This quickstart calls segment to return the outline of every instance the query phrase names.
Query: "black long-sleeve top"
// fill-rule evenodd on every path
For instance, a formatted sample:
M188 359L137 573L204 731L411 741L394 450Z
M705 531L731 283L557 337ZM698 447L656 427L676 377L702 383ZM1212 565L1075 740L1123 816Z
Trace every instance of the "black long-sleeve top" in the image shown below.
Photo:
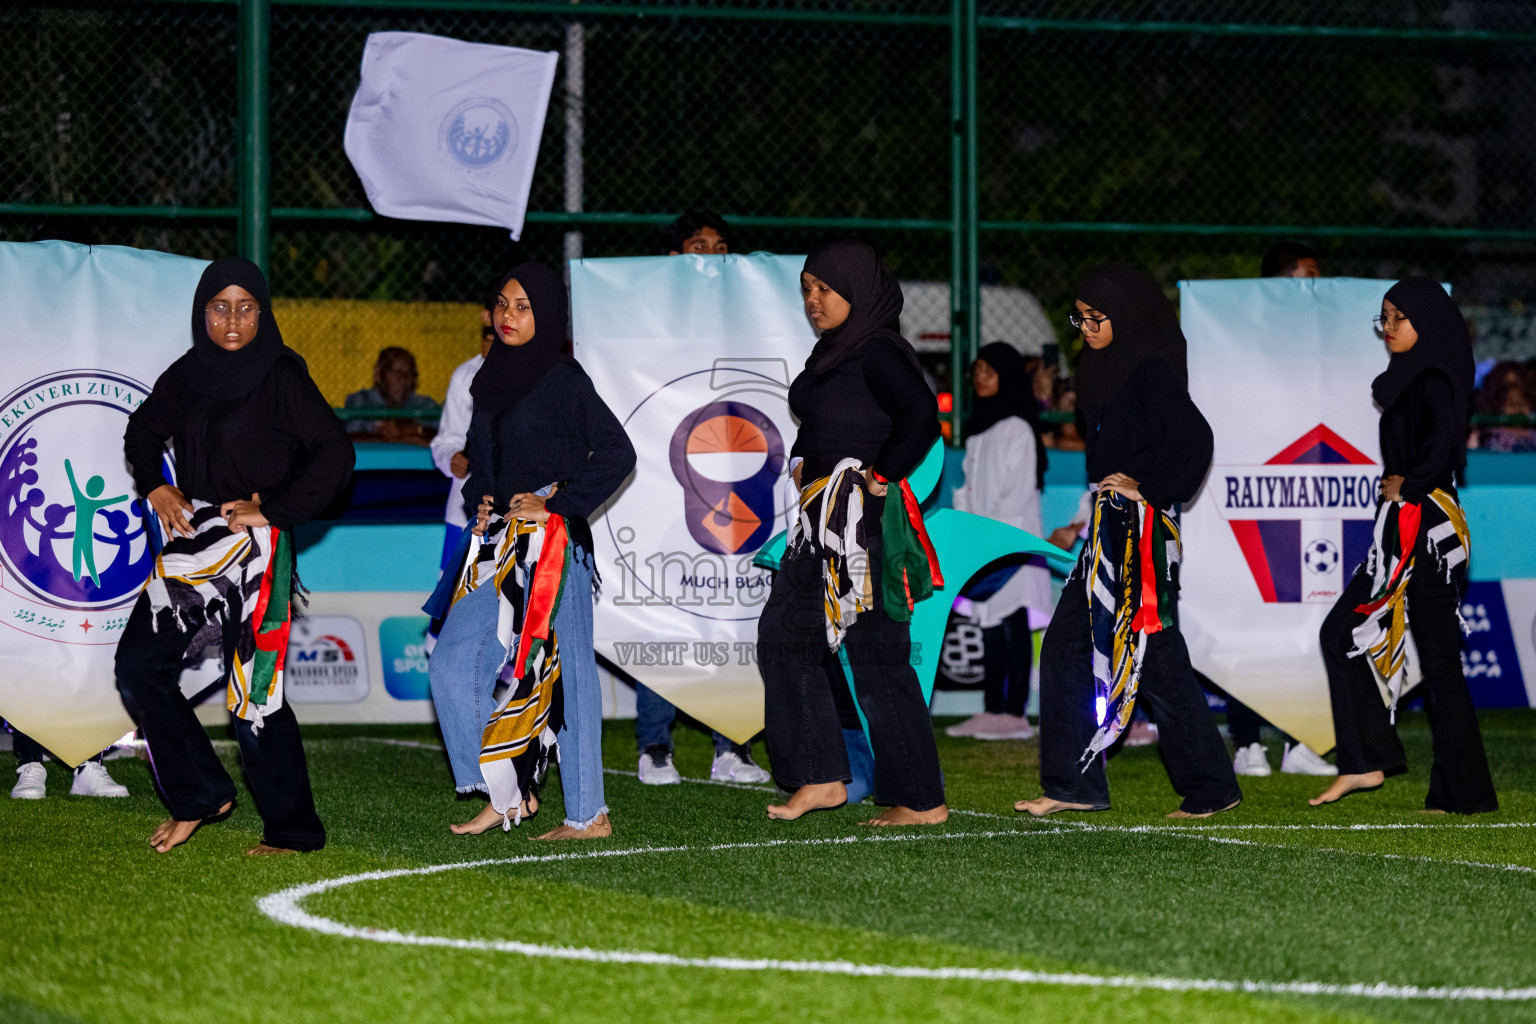
M1096 425L1090 424L1086 460L1090 482L1097 482L1114 473L1123 473L1136 480L1142 497L1159 510L1194 497L1212 461L1213 435L1210 426L1163 358L1145 358L1132 372L1118 396L1103 409Z
M125 452L137 490L143 496L168 483L161 470L166 441L174 442L177 485L186 497L216 504L260 494L262 515L274 526L289 530L320 514L348 485L356 455L344 428L303 366L289 357L278 358L255 389L240 397L212 403L202 410L199 396L185 387L174 367L161 375L149 397L130 415L124 438Z
M1417 377L1380 418L1379 433L1384 475L1401 475L1405 479L1399 491L1406 502L1420 504L1438 487L1454 493L1454 473L1465 461L1466 419L1456 402L1450 380L1440 372L1430 371Z
M584 521L615 492L636 465L636 453L621 424L598 395L589 377L577 362L567 360L549 370L531 392L497 416L477 408L473 413L465 450L472 470L462 489L467 516L473 521L482 496L490 493L498 509L506 509L514 495L535 492L553 483L561 486L545 505L550 512Z
M791 410L801 422L791 456L803 458L802 479L806 483L829 474L843 458L855 458L889 481L904 479L920 464L940 432L936 399L917 369L894 341L877 338L867 343L862 351L806 384L791 390Z

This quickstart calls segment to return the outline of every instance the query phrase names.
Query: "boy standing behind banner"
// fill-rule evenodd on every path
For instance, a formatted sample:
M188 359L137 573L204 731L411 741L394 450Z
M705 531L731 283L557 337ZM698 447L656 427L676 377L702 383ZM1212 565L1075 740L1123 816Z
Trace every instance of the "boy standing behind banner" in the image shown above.
M680 784L681 776L673 764L674 748L670 732L676 716L676 707L636 679L636 735L639 752L637 778L646 785ZM711 211L690 211L681 215L665 229L662 250L667 255L724 255L730 252L729 226L723 218ZM750 744L735 744L719 732L711 730L715 753L711 771L712 780L744 783L764 783L770 780L769 773L756 764L751 757Z

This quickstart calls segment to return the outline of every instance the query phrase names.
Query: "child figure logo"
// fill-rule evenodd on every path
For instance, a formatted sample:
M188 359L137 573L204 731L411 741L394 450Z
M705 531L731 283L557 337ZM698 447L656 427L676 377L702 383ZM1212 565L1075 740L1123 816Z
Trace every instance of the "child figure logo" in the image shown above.
M474 171L489 167L517 148L517 122L510 110L499 101L488 97L477 97L458 103L444 119L440 128L440 141L452 158L464 167Z
M757 408L740 401L716 401L686 414L674 433L670 447L670 465L684 492L684 517L691 536L703 549L723 554L754 552L768 540L775 527L775 492L785 464L783 439L773 421Z
M49 375L22 387L0 406L0 589L54 608L89 610L122 606L134 599L151 572L154 557L141 500L131 500L132 484L119 448L127 416L143 401L147 390L135 380L98 370L78 370Z

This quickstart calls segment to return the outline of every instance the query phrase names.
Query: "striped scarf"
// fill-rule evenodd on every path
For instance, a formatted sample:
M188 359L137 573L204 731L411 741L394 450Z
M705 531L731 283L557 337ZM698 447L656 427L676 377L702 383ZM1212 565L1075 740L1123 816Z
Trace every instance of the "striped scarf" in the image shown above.
M244 532L231 532L216 505L193 501L192 537L173 536L156 558L154 573L146 585L155 630L160 630L163 615L175 629L190 636L182 667L196 666L215 652L223 658L227 682L226 702L230 712L260 730L264 716L283 708L283 675L291 618L290 600L293 592L294 560L290 535L274 527L253 527Z
M499 600L497 635L508 655L498 681L499 700L483 732L479 764L493 808L504 815L504 830L521 823L521 804L531 795L536 795L546 775L551 751L558 757L557 735L564 722L559 648L553 625L564 592L569 543L565 519L552 513L545 524L493 515L484 537L473 543L463 564L453 598L455 602L488 582L496 588Z
M1354 610L1368 617L1352 631L1356 647L1348 653L1352 657L1368 654L1386 686L1391 719L1395 724L1395 714L1405 681L1406 644L1409 622L1407 587L1415 566L1415 550L1420 530L1424 531L1427 548L1448 583L1465 567L1470 553L1470 536L1463 509L1454 495L1438 487L1422 505L1405 502L1382 501L1377 510L1370 553L1361 570L1372 575L1371 599Z
M785 554L795 554L807 543L823 562L823 602L827 640L830 650L839 650L848 629L860 614L874 607L875 599L868 552L870 526L865 518L865 473L855 458L841 460L830 475L810 482L801 490L797 519L791 524ZM937 556L924 525L918 503L906 479L890 483L881 521L876 525L882 539L883 596L885 611L894 622L909 622L916 603L925 599L944 584Z
M1173 576L1181 554L1180 532L1171 510L1161 511L1106 489L1097 491L1087 545L1079 569L1085 571L1093 646L1093 668L1096 684L1095 714L1098 727L1080 761L1083 770L1118 739L1131 720L1148 635L1175 626Z
M840 461L829 476L816 479L803 487L799 499L798 516L791 525L786 550L792 556L808 543L822 562L824 616L828 646L836 651L859 614L874 607L873 583L868 560L868 526L864 518L864 477L859 461L851 458Z

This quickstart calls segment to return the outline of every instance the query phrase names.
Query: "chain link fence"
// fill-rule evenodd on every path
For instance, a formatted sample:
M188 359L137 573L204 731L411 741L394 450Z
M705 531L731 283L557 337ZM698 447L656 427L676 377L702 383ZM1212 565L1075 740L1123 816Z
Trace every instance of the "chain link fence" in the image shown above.
M411 315L367 316L372 303L424 304L440 340L460 303L463 341L431 341L421 389L441 399L451 365L476 350L476 300L501 271L524 257L559 262L576 230L585 256L658 252L660 224L684 209L711 207L735 218L736 249L799 252L834 233L867 237L911 290L910 326L947 386L947 284L951 272L952 6L931 0L700 3L668 8L603 4L274 0L270 40L274 294L294 301L357 300L352 318L314 317L326 330L371 338L362 348L417 347ZM1502 358L1536 357L1536 335L1524 306L1536 293L1536 5L1471 0L1383 2L1167 0L981 0L977 59L979 271L985 292L980 342L1009 338L1033 351L1053 329L1070 359L1075 349L1064 319L1077 277L1108 258L1141 264L1162 279L1255 275L1263 249L1283 237L1307 241L1322 253L1324 273L1392 277L1417 269L1451 280ZM236 251L238 111L237 4L181 1L13 3L0 10L0 239L58 238L156 248L209 259ZM561 70L547 121L522 244L498 230L373 218L341 143L367 33L401 29L578 55L585 72L569 88ZM331 398L372 383L355 345L321 334L299 340ZM567 127L580 126L579 193L571 192Z

